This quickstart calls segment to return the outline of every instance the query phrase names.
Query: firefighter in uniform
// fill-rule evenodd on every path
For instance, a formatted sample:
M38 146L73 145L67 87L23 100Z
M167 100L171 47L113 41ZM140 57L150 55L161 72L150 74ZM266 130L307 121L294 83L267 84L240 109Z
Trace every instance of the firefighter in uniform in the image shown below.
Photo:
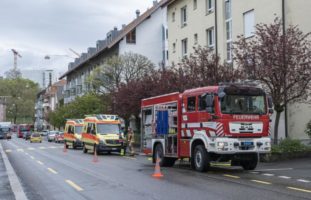
M133 131L129 126L128 131L128 136L127 140L130 153L131 156L134 156L135 155L134 146L134 140L135 142L134 137L134 133Z

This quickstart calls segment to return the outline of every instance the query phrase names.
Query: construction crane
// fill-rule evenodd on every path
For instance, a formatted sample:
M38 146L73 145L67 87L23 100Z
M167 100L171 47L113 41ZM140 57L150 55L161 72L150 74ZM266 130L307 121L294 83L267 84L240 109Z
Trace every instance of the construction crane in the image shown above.
M73 50L74 49L69 48L69 52L70 51L79 57L80 57L80 54Z
M14 55L14 69L16 72L17 68L17 60L18 56L20 59L22 57L15 49L11 49Z

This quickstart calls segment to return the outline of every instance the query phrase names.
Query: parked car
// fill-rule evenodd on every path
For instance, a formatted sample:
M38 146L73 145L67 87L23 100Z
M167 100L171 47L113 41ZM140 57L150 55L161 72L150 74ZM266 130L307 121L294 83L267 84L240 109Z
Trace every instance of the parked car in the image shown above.
M0 136L0 139L11 139L11 130L9 126L5 125L4 126L0 126L1 132L2 132Z
M24 131L22 132L23 134L23 139L28 140L30 139L32 132L30 131Z
M42 143L42 138L40 134L38 133L32 133L30 137L30 143L34 142L38 142Z
M44 130L41 132L41 136L47 136L48 134L48 130Z
M0 139L5 139L5 134L0 126Z
M50 142L55 141L55 137L57 133L58 135L58 131L49 131L47 137L48 142Z
M64 141L64 133L62 132L60 132L55 135L55 140L53 140L57 143L63 143Z

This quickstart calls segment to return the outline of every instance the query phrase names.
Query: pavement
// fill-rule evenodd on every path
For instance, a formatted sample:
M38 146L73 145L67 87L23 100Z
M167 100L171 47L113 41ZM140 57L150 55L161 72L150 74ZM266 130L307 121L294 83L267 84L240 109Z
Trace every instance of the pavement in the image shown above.
M235 199L239 200L244 199L271 199L275 200L282 199L311 199L311 159L302 159L291 161L272 163L260 163L257 169L253 171L245 171L238 167L231 167L226 164L222 165L214 164L210 171L206 173L201 173L191 170L189 162L177 162L173 168L160 168L164 176L159 179L153 178L154 166L148 157L142 156L120 156L116 154L106 155L98 155L97 162L91 153L83 154L81 150L71 150L63 151L63 144L58 144L46 142L40 143L30 143L21 139L14 138L10 141L0 141L20 181L26 195L29 200L45 199L49 200L60 199L112 199L144 200L149 199L156 200L177 199L181 200L185 199ZM8 187L8 194L13 194Z
M0 154L0 188L0 199L14 200L15 198L10 184L6 168L4 162L3 157L2 159L2 154Z

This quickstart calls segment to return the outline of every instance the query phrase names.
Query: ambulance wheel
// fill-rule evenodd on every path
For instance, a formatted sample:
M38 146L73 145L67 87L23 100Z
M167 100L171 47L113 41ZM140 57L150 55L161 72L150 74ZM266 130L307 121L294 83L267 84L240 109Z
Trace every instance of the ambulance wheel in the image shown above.
M83 153L87 153L88 151L88 150L85 146L85 144L83 144Z
M246 160L240 161L240 163L244 170L253 170L257 167L258 159L257 155L255 154L253 154L250 159L251 160Z
M191 163L193 168L198 171L200 172L204 172L207 171L210 165L209 160L209 156L204 146L203 145L199 145L195 147L194 152L191 158Z

